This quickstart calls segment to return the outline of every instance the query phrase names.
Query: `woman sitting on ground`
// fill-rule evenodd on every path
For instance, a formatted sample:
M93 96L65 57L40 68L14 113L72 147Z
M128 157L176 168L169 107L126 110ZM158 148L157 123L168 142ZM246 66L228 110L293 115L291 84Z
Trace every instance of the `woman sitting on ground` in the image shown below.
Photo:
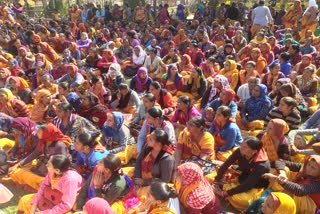
M172 94L165 89L163 89L161 85L158 81L155 81L151 83L149 88L151 93L156 97L156 102L159 104L165 115L170 115L175 109L176 104Z
M92 122L98 127L101 129L103 125L107 118L106 113L107 115L108 108L104 105L101 104L98 97L95 95L89 92L85 93L87 94L84 94L82 103L80 108L79 115L86 118Z
M14 138L15 144L10 150L8 153L8 157L9 159L16 158L19 160L24 158L30 154L30 153L36 149L38 142L38 138L36 133L37 131L36 123L28 118L26 117L18 117L16 118L15 118L11 121L10 128Z
M289 193L293 198L297 206L297 213L315 213L320 207L320 199L319 201L320 193L320 155L311 155L305 160L304 164L280 160L276 162L277 170L282 173L278 176L268 173L263 176L266 178L275 181L281 185L285 191ZM295 177L293 181L288 180L288 178L284 177L285 173L284 170L286 166L293 172L298 172L297 176Z
M139 94L142 93L147 92L149 91L149 87L152 82L152 81L151 77L148 76L148 72L146 68L144 67L140 67L138 70L136 75L131 79L130 84L130 89L134 90L135 91Z
M118 153L120 157L123 162L128 163L134 155L136 148L135 140L131 134L129 129L124 123L124 115L120 112L112 111L114 112L107 113L107 119L102 128L102 136L99 142L106 147L110 153Z
M53 116L54 118L55 114L53 111L53 108L51 100L51 93L49 90L45 89L39 89L41 90L37 91L35 98L35 104L32 109L31 115L31 119L35 122L40 124L48 122L50 122Z
M180 133L175 154L176 164L177 166L182 162L180 161L188 159L194 156L204 160L215 160L214 143L214 138L210 133L206 131L205 126L205 120L199 116L193 116L187 123L187 127Z
M181 90L182 84L182 76L179 72L178 68L176 64L170 64L168 67L167 71L162 77L163 88L167 90L173 95L174 95L178 92L177 91Z
M180 96L178 99L176 109L172 118L171 117L171 121L175 127L176 128L180 130L183 130L186 126L186 124L192 117L197 116L201 116L201 114L197 109L197 108L192 105L191 100L188 96Z
M147 139L147 146L143 147L143 148L138 157L135 165L134 178L134 182L136 187L140 187L150 185L153 179L157 178L164 182L169 183L173 183L175 168L175 160L173 154L174 150L171 144L168 139L168 136L165 131L160 129L155 129Z
M54 155L50 157L46 166L48 172L37 193L23 196L20 200L18 206L18 213L66 213L71 210L76 201L78 192L81 188L84 182L82 177L75 171L70 169L71 162L67 156L63 155Z
M39 141L36 149L29 155L10 168L9 169L9 173L12 181L20 185L26 185L36 190L38 189L44 177L48 172L46 166L51 156L58 154L65 155L71 159L71 155L69 153L69 148L71 144L71 139L67 136L63 134L57 127L50 123L42 125L38 129L37 134ZM27 166L23 167L35 159L37 159L37 165L31 168Z
M296 100L291 97L282 97L280 101L279 107L276 107L271 110L266 117L264 123L265 127L267 126L268 122L272 119L281 119L286 121L288 125L290 130L295 130L299 128L301 122L301 118L299 113L296 109Z
M264 148L267 154L269 160L273 166L274 168L274 165L273 165L275 161L281 159L285 160L289 160L290 156L290 150L288 142L286 137L284 136L288 133L289 129L289 128L287 124L284 120L280 119L271 119L268 123L266 131L263 135L261 140L263 144L263 148Z
M180 165L177 169L177 174L175 184L178 193L179 199L183 206L184 211L187 213L218 213L221 211L221 207L220 203L218 199L215 195L213 191L212 187L204 177L202 169L198 165L194 163L187 162Z
M220 197L225 198L230 202L233 207L240 211L245 210L248 206L250 201L259 198L261 193L263 192L263 188L267 187L269 183L265 178L262 178L262 175L269 172L270 168L270 163L267 156L265 152L261 141L254 137L249 137L244 140L236 151L232 153L229 157L222 165L219 169L215 181L224 184L222 188L216 187L214 192ZM225 184L225 180L223 178L224 174L228 171L229 167L234 164L238 164L236 169L240 172L235 172L233 176L239 175L237 178L232 180Z
M215 117L214 121L211 126L209 132L213 134L214 139L215 143L216 158L219 160L224 161L231 155L233 151L239 147L243 140L241 134L239 127L235 123L231 121L232 117L231 110L229 107L223 105L219 107L215 113Z
M108 154L109 154L109 151L108 151L96 141L94 137L92 137L90 133L82 132L77 136L75 145L75 149L77 152L77 157L76 161L73 165L73 166L83 177L87 179L91 174L96 165L97 165L98 161Z
M257 84L252 92L252 96L248 99L243 107L240 112L241 118L237 119L238 126L242 129L246 129L253 130L262 129L264 125L263 120L267 115L268 114L272 107L272 103L271 99L267 96L267 88L265 85L261 84Z
M113 154L108 154L98 162L98 163L92 174L86 182L82 188L78 197L77 202L77 209L80 211L85 204L86 200L95 197L100 197L104 199L111 205L113 210L117 213L125 213L126 209L125 208L126 200L129 199L130 201L130 193L133 189L133 183L130 178L126 175L122 173L121 168L121 160L117 155Z
M22 101L16 98L10 90L5 88L1 88L0 91L0 111L12 117L30 117L30 112L26 104Z
M135 112L136 108L140 105L140 99L136 91L130 89L128 85L124 83L121 83L119 86L119 92L117 93L117 97L110 105L111 108L116 109L124 113L131 113Z

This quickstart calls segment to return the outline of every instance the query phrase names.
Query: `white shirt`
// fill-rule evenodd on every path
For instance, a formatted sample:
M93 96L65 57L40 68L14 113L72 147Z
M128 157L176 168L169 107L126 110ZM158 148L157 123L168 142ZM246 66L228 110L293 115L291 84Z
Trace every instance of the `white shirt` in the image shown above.
M270 12L269 8L265 6L259 6L255 8L252 13L252 18L253 24L265 26L268 26L268 23L272 21L273 19Z

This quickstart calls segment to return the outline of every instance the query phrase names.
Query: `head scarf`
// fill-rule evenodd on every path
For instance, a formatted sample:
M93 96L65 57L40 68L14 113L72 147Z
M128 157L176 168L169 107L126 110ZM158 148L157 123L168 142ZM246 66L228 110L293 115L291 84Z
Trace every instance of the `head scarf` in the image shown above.
M32 109L31 115L31 119L36 122L39 123L45 122L44 121L44 117L45 113L48 109L48 107L47 105L43 105L40 101L44 96L50 96L51 94L51 92L49 90L45 89L41 89L37 91L35 98L35 104Z
M62 141L63 142L69 147L72 143L72 141L70 137L66 135L63 134L60 129L55 126L54 124L50 123L48 123L48 124L44 130L43 129L43 134L41 139L39 139L39 141L37 149L41 152L45 143L50 142Z
M229 82L227 78L225 76L221 75L217 75L216 77L215 75L214 82L220 82L222 86L222 89L229 88L230 88ZM217 87L216 89L213 82L212 84L211 91L210 90L209 100L208 100L209 102L212 101L213 98L217 95L218 91Z
M200 209L204 208L207 204L213 200L215 196L214 195L212 187L204 177L202 169L195 163L188 162L180 165L177 169L182 178L181 189L178 190L179 196L180 201L185 205L183 206L190 207L196 209Z
M278 118L270 120L271 124L272 122L274 126L274 135L279 139L283 137L289 130L288 124L283 120L281 119L276 119Z
M163 79L167 80L171 78L171 70L173 66L176 66L176 64L171 64L168 66L168 70L167 72L163 77ZM177 70L177 72L174 78L174 83L177 87L178 86L180 81L182 77L182 76Z
M106 53L109 59L110 57L112 60L113 56L113 51L110 49L104 49L103 52L104 57Z
M135 74L136 78L137 84L136 83L137 91L141 92L143 90L143 86L147 83L149 78L148 79L148 74L145 79L141 79L140 76L141 73L145 72L149 73L147 72L147 68L143 67L140 67L138 70L136 76Z
M36 39L40 41L38 42L41 42L41 37L37 34L33 34L32 36L32 40Z
M76 75L78 71L78 67L76 65L72 64L68 64L64 66L66 67L64 68L69 69L67 68L72 67L73 73L72 71L73 75Z
M108 73L105 75L108 77L110 77L113 72L115 72L116 76L122 76L121 70L121 66L117 63L112 63L109 67ZM112 71L110 70L111 68L112 70Z
M194 66L191 61L191 57L187 54L184 54L182 57L186 59L186 64L182 64L182 60L181 63L180 62L179 66L181 72L184 71L191 72L191 71L194 67Z
M96 197L87 201L85 205L85 208L88 214L115 214L115 213L111 208L108 202L105 200L101 198Z
M79 23L78 26L81 32L87 32L86 28L84 23Z
M233 90L229 88L224 88L226 89L222 89L221 92L225 92L226 94L226 99L227 103L229 103L235 99L235 95L236 95L234 91L235 90Z
M136 55L134 51L133 50L133 55L132 60L133 58L133 63L138 64L136 65L140 65L143 64L146 56L146 53L145 52L140 45L138 45L134 47L137 48L140 50L139 55L139 56Z
M20 77L12 76L11 76L7 78L6 83L6 87L10 86L9 85L9 82L11 79L15 81L16 84L19 91L23 91L27 88L29 87L29 86L26 80Z
M15 97L11 91L12 90L10 90L6 88L2 88L1 87L0 92L5 94L7 96L8 100L9 103L9 100L15 98Z
M268 92L267 87L263 84L257 84L258 88L259 86L260 94L259 99L267 99L267 96Z
M114 111L116 112L111 112L112 115L113 113L115 125L115 128L109 127L106 121L103 126L103 131L106 137L111 137L115 134L118 133L122 126L124 122L124 115L120 112L118 112Z
M26 136L32 136L30 135L35 134L36 129L37 131L36 123L28 118L29 117L16 117L11 121L10 128L12 129L16 129L20 131Z
M274 214L284 214L282 213L291 214L295 214L296 212L296 205L294 200L288 195L284 193L278 192L272 192L271 195L273 197L275 206L274 209Z

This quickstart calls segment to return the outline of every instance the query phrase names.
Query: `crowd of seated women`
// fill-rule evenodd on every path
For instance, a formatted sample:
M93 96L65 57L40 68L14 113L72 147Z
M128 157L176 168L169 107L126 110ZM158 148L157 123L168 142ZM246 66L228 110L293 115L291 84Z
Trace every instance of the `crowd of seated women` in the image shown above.
M232 9L240 10L241 4L233 3L225 8L223 3L216 10L216 19L207 26L208 12L202 2L198 3L194 21L186 22L184 7L181 3L177 9L176 19L170 17L167 5L159 8L158 20L153 20L150 10L139 2L130 17L130 7L126 4L123 11L116 5L112 11L96 8L95 15L91 14L94 6L79 8L75 5L69 9L70 20L65 23L58 19L33 24L9 13L9 6L4 1L0 10L4 28L0 28L0 145L3 150L0 160L0 176L31 193L20 197L17 213L43 213L58 214L82 211L89 214L110 213L220 213L227 210L222 201L227 201L234 211L248 213L265 213L312 214L320 211L320 110L318 110L320 33L313 33L316 27L306 21L312 19L317 23L317 6L310 4L303 14L300 1L296 0L284 16L283 24L290 26L285 29L265 29L253 23L251 31L248 25L229 17ZM299 12L302 17L302 32L297 32L298 22L293 14ZM263 0L256 7L267 9ZM0 193L5 186L0 185ZM21 28L31 29L22 32Z

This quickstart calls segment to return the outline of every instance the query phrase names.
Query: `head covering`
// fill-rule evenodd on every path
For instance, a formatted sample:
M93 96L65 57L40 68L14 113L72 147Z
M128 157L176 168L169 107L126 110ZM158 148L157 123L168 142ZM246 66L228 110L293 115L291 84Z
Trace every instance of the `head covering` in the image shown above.
M64 66L66 67L64 68L69 69L67 68L72 67L73 72L73 76L74 74L75 76L78 71L78 67L76 65L72 64L68 64Z
M31 115L31 119L36 122L39 123L45 122L44 121L44 117L45 113L48 109L48 106L40 102L40 98L41 99L45 96L50 96L51 94L51 92L49 90L45 89L41 89L37 91L35 98L35 104L32 109Z
M60 129L55 126L54 124L50 123L48 123L46 127L43 131L43 134L41 139L39 139L38 148L37 146L38 151L42 151L44 144L48 142L52 142L61 141L65 143L68 147L72 144L72 141L70 137L66 135L63 134Z
M86 32L87 31L84 23L79 23L78 26L81 32Z
M105 200L101 198L96 197L87 201L85 205L86 212L89 214L115 214L115 213L111 208L108 202Z
M111 137L115 134L118 133L122 126L124 122L124 117L123 113L114 111L115 112L111 112L112 115L113 113L115 125L115 128L109 127L107 124L107 122L104 123L103 128L103 132L107 137Z
M107 77L111 77L110 76L114 71L116 75L117 76L122 76L121 70L121 66L117 63L112 63L109 67L109 68L107 75L106 73Z
M270 120L270 121L274 126L274 130L273 128L274 134L278 139L279 139L283 137L289 130L288 124L283 120L281 119L276 119L278 118L274 119Z
M137 48L140 50L138 57L137 55L136 55L134 51L133 52L133 58L132 56L133 63L140 65L143 64L146 56L146 53L145 52L140 45L138 45L134 47Z
M181 189L178 191L180 200L186 207L190 207L196 209L202 209L210 202L215 198L212 187L204 177L202 169L195 163L188 162L180 165L177 169L178 173L182 176Z
M173 66L176 66L177 68L176 64L170 64L168 67L167 73L165 75L164 73L163 79L167 80L170 79L171 75L171 70ZM182 75L177 71L174 78L174 83L177 87L178 86L180 81L182 77Z
M212 84L210 93L209 97L208 102L212 101L214 97L218 94L218 89L214 86L214 82L219 82L221 83L222 87L222 89L226 88L230 88L229 82L227 78L225 76L221 75L216 75L214 79L214 81Z
M37 39L40 43L41 41L41 37L37 34L33 34L32 36L32 40Z
M29 136L36 133L34 132L37 130L36 123L28 118L29 117L16 117L11 121L10 128L12 129L16 129L22 132L25 136Z
M229 103L235 99L235 95L236 95L234 91L235 90L233 90L230 88L224 88L226 89L222 89L221 92L225 92L226 94L226 99L227 103Z
M10 90L6 88L2 88L1 87L0 92L5 94L7 96L8 100L9 102L9 100L14 98L15 97L11 91L12 90Z
M26 80L20 77L12 76L11 76L7 78L6 83L6 87L10 86L9 85L9 82L11 79L15 81L16 84L19 91L23 91L27 88L29 87L29 86Z
M267 87L263 84L257 84L258 88L259 86L260 93L260 97L258 98L266 98L266 97L268 93Z
M274 214L285 214L283 213L290 214L295 214L296 212L296 206L295 202L290 196L285 193L277 192L272 192L271 195L272 196L274 200L274 204L277 205L279 205L274 208Z
M146 72L148 74L147 70L148 69L144 67L140 67L138 70L136 75L135 76L137 82L136 86L137 88L135 89L139 92L142 92L143 90L143 86L147 83L149 78L148 79L148 75L147 75L145 79L141 79L140 74L144 72Z

